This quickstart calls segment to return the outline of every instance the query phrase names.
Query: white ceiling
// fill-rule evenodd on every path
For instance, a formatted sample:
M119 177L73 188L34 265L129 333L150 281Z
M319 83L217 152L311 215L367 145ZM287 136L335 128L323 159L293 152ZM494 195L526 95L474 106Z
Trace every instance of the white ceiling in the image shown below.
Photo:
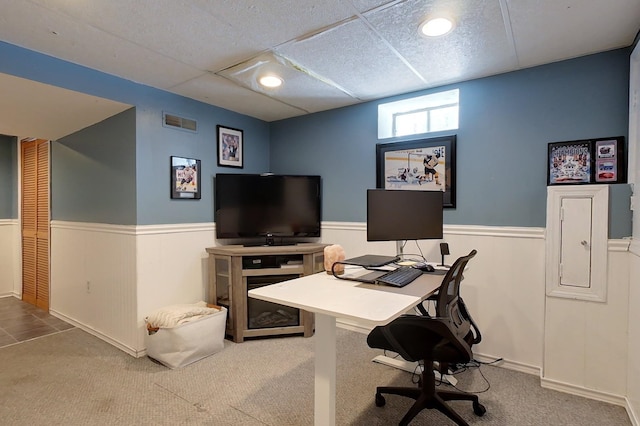
M83 1L61 0L1 0L0 40L154 87L268 121L272 121L409 92L530 67L631 45L640 27L640 0L252 0L101 0ZM418 34L418 25L426 16L444 14L454 18L457 27L447 36L429 39ZM280 89L262 90L253 79L265 70L281 72L286 82Z

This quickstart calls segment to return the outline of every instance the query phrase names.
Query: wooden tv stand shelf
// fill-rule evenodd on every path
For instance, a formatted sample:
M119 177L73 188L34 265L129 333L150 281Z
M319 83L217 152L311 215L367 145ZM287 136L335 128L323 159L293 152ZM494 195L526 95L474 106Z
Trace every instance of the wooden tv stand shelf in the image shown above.
M292 334L302 334L306 337L312 336L314 329L314 318L312 313L285 306L248 298L247 293L250 289L324 271L324 248L327 244L300 243L295 245L246 247L241 245L230 245L205 248L208 254L209 302L227 307L228 311L226 334L235 342L243 342L245 338Z

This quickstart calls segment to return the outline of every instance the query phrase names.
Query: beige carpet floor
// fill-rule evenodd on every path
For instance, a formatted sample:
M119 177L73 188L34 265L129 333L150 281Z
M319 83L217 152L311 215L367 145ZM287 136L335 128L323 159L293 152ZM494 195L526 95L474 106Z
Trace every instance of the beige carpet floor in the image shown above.
M256 426L313 425L313 408L314 338L291 337L248 341L239 345L225 340L224 351L180 369L171 370L147 358L136 359L80 329L73 329L0 349L0 425L241 425ZM481 391L489 387L479 398L488 410L484 417L476 417L469 402L456 402L451 404L471 425L574 425L625 426L631 424L624 408L540 388L538 377L490 366L483 366L479 369L470 369L458 376L460 389ZM407 398L388 396L386 407L379 408L374 405L375 386L380 385L410 385L413 375L370 361L381 352L366 347L366 335L339 329L337 335L338 364L336 421L338 425L396 425L412 403ZM449 425L454 424L438 412L424 410L411 425Z

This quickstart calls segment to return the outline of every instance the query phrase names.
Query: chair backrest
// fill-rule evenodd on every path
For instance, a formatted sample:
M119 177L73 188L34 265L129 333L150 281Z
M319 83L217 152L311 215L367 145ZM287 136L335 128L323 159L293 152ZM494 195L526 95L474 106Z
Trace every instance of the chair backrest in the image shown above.
M438 291L436 303L436 315L440 318L448 318L455 329L459 337L469 342L470 344L479 343L481 337L475 324L469 314L460 295L460 284L464 277L463 274L468 263L478 252L474 249L467 255L458 258L451 267L445 276Z

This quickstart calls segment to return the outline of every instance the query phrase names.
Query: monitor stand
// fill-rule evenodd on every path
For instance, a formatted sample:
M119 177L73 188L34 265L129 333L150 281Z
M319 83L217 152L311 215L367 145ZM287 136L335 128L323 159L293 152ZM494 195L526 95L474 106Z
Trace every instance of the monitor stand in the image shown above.
M403 240L397 240L396 243L396 253L400 260L401 262L403 259L403 249L404 243L403 245Z

